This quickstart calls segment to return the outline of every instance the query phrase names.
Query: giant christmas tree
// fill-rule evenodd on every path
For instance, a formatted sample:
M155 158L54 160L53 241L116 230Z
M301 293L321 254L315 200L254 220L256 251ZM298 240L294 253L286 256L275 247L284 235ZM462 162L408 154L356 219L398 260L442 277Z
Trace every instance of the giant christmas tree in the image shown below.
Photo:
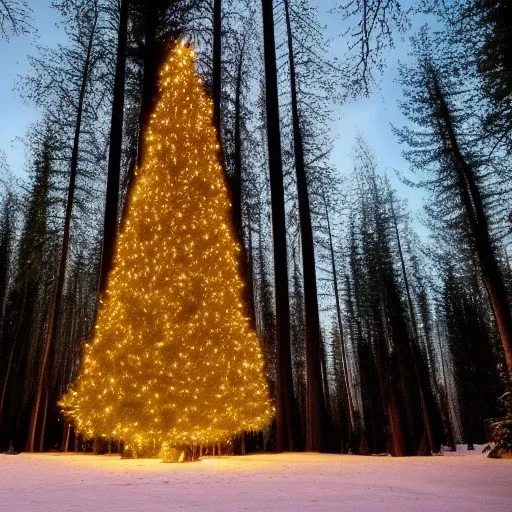
M160 96L147 130L143 163L137 172L125 222L117 243L115 261L92 340L87 344L78 381L60 401L64 411L73 421L77 431L89 436L103 436L121 439L133 446L160 445L178 446L186 444L220 442L241 431L263 428L269 421L271 413L259 342L244 313L242 302L242 282L237 270L240 253L231 223L229 199L222 170L218 160L218 143L212 121L212 105L194 68L194 51L179 43L169 56L160 74Z

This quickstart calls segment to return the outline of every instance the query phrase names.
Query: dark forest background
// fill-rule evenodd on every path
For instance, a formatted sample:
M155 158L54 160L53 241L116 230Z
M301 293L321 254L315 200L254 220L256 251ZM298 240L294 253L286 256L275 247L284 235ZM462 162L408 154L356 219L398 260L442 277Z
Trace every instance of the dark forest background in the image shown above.
M397 456L435 453L459 443L511 442L510 377L512 370L512 8L507 0L387 0L331 0L331 16L350 28L338 35L351 41L345 59L329 60L326 37L313 0L58 0L51 2L67 34L67 43L55 48L36 46L30 57L30 72L17 80L18 93L42 112L41 121L30 128L26 140L29 181L20 183L3 173L0 206L0 450L89 450L94 447L66 425L56 402L76 377L84 343L89 338L112 259L115 238L141 151L144 128L158 94L158 68L173 42L184 37L198 48L198 68L212 97L236 231L244 249L240 269L246 281L246 310L260 336L277 419L265 433L248 433L242 446L248 450L316 450L365 454L388 453ZM396 37L411 37L411 59L400 67L401 107L408 123L393 128L411 167L402 182L425 191L430 200L422 217L431 237L419 237L414 228L417 222L405 201L400 200L362 134L353 149L353 171L347 178L331 165L330 155L336 142L330 135L330 124L346 102L373 94ZM0 0L0 37L8 39L33 30L30 8L24 0ZM419 13L435 21L435 31L427 26L410 35L410 19ZM95 442L95 451L106 449L106 443Z

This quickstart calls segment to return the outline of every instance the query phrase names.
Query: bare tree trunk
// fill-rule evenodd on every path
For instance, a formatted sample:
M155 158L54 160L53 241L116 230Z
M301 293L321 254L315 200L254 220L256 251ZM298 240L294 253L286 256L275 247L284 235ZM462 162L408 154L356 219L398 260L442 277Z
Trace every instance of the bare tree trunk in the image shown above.
M241 116L242 114L242 87L243 69L244 47L242 46L237 67L236 85L235 92L235 97L234 140L234 174L232 180L231 192L233 205L233 214L236 229L241 240L243 240L242 213L242 128L241 130L242 122Z
M99 281L99 296L106 290L107 278L113 262L118 216L120 172L121 164L124 109L126 53L129 0L121 0L118 39L116 68L114 86L111 119L108 171L104 223L104 228Z
M43 429L46 424L46 421L48 409L48 392L46 392L44 401L43 410L42 422L41 423L43 427ZM39 450L40 452L44 451L44 430L42 430L41 433L40 437Z
M221 87L222 65L222 0L214 0L213 13L213 40L212 85L214 112L214 123L219 141L221 140Z
M4 381L2 387L2 392L0 400L0 422L3 416L3 410L6 393L10 376L13 361L15 352L17 345L17 341L19 333L25 312L25 308L27 301L28 289L27 291L28 284L28 280L26 279L24 284L23 291L23 297L20 310L18 322L16 329L12 347L9 356Z
M246 285L243 290L245 306L253 328L256 329L256 318L254 298L254 288L252 272L252 264L251 227L248 228L249 234L249 250L246 249L244 242L243 224L242 203L242 89L243 67L245 39L240 51L237 67L235 98L234 141L234 173L230 183L230 188L232 203L233 218L236 232L241 249L241 254L239 264L240 273ZM220 130L218 134L220 140Z
M252 231L250 224L248 230L248 243L246 263L247 272L246 273L246 284L247 292L246 292L248 311L249 309L249 314L254 330L256 330L256 310L254 292L254 284L253 261L253 254Z
M65 432L64 441L62 445L62 451L64 452L68 452L69 448L69 444L71 431L71 424L67 423L66 425L65 423Z
M313 231L312 227L308 188L304 156L303 138L300 124L292 33L288 0L284 0L286 20L290 74L290 80L295 166L296 170L303 266L306 337L306 451L319 451L322 447L322 420L325 414L324 397L322 391L321 350L321 342L315 261Z
M404 281L409 312L413 330L413 337L411 347L410 347L413 365L419 391L424 425L429 445L428 450L429 453L438 452L440 448L440 444L434 439L434 436L428 407L425 396L425 388L426 384L422 378L421 371L418 359L417 352L419 349L419 337L417 323L411 296L408 278L406 270L396 216L393 203L393 199L390 195L390 204L392 219L396 237L401 266L402 274Z
M91 59L91 55L98 18L98 11L96 8L94 22L92 27L83 68L75 128L70 170L63 239L56 285L52 294L48 324L39 377L37 383L35 398L30 421L27 448L27 452L33 452L36 432L41 405L41 400L43 392L47 393L47 381L51 352L55 341L66 274L68 256L70 240L71 219L74 200L75 185L78 167L78 157L84 101L89 78ZM44 422L41 426L41 439L43 440L45 428Z
M157 89L157 77L159 58L156 36L157 28L157 10L152 0L145 0L144 5L144 38L143 59L144 63L143 72L143 82L139 122L139 137L137 159L137 165L141 166L143 160L144 138L145 132L156 97ZM128 195L133 184L133 175L129 177L128 188Z
M325 398L325 410L324 412L326 420L330 421L331 415L331 407L328 376L327 369L327 356L324 344L321 338L320 354L321 358L321 365L322 387L322 391ZM325 429L328 425L324 425ZM327 423L327 421L324 422ZM324 448L327 449L327 447Z
M0 241L0 341L2 337L6 302L9 286L9 278L11 263L12 242L13 234L13 229L11 217L11 210L13 202L12 194L8 191L4 204L4 209L2 221L4 233L2 238Z
M374 351L378 375L379 385L383 402L383 407L386 413L388 424L388 449L393 456L402 456L406 455L406 451L405 440L402 421L399 408L397 393L389 379L387 379L384 370L383 358L386 351L386 340L383 339L383 333L377 333L378 339L374 341ZM384 332L384 326L382 326L382 332Z
M448 397L448 385L447 381L445 364L443 350L439 330L439 326L437 323L437 336L439 347L444 388L444 405L447 427L447 440L451 450L455 452L456 448L455 437L453 432L453 428L450 416L450 405Z
M273 10L273 0L262 0L266 91L266 105L268 148L271 194L274 253L274 267L277 333L276 346L277 359L276 370L276 451L292 450L294 446L294 406L290 340L290 323L288 277L283 176L280 129L274 27Z
M97 315L102 297L107 288L108 276L113 264L117 230L119 199L119 192L122 149L125 90L127 35L129 7L129 0L121 0L118 36L117 55L112 105L109 153L103 236L98 289L95 316ZM93 453L99 454L101 450L101 438L95 438L93 442ZM145 106L144 116L148 115L149 106ZM133 177L129 176L129 184L133 183Z
M242 432L241 435L241 453L242 455L246 455L246 439L245 432Z
M349 435L349 443L352 439L355 431L355 420L353 402L352 391L350 385L349 374L346 351L342 316L338 285L336 263L335 264L334 250L327 203L324 192L323 197L327 223L331 263L331 267L333 275L333 283L335 298L337 316L338 328L340 336L340 344L344 377L344 381L347 397L347 403L349 411L349 420L350 424Z
M4 381L2 387L2 392L0 400L0 422L3 415L3 408L7 389L10 376L10 373L14 356L16 345L15 341L9 354L8 362L5 375Z

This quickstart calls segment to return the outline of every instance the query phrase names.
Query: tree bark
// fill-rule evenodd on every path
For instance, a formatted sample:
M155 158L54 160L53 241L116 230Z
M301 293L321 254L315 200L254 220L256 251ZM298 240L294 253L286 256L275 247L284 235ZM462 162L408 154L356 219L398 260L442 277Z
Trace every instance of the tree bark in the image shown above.
M329 247L330 251L331 267L333 275L333 286L334 290L336 307L338 328L340 335L340 341L343 371L344 373L344 381L347 397L347 403L349 411L349 420L350 424L349 435L349 443L351 442L355 431L355 422L353 400L350 384L344 333L341 306L339 295L336 264L335 261L333 243L328 208L324 193L323 197L328 231Z
M141 166L144 156L143 149L145 145L144 140L145 132L156 98L158 82L157 78L159 59L160 61L156 38L157 28L157 10L152 0L145 0L144 13L144 22L143 79L141 103L139 119L139 139L137 157L137 166ZM129 176L128 195L133 184L133 176Z
M444 388L444 401L443 407L445 411L444 414L446 418L447 436L447 440L448 444L454 453L456 449L455 437L453 432L453 428L450 415L450 404L448 396L448 385L442 344L439 329L439 323L436 327L437 332L437 336L439 347Z
M428 453L439 452L440 448L440 443L434 439L434 435L425 395L425 387L428 385L423 377L420 367L420 363L417 353L419 349L419 337L417 324L409 284L401 243L397 220L393 204L393 198L390 196L390 205L393 225L395 232L401 266L402 274L404 281L409 313L411 321L413 333L413 337L410 349L411 351L412 361L417 382L420 396L422 414L428 442L429 444Z
M322 420L325 414L325 406L322 388L321 353L321 342L315 261L313 231L312 227L308 188L305 164L303 140L300 122L292 34L288 0L284 0L286 20L288 48L290 71L290 81L294 150L301 234L303 267L306 336L306 451L319 451L322 447Z
M125 90L125 80L127 33L129 5L129 0L121 0L116 66L111 117L110 141L105 209L103 239L99 281L99 299L106 289L108 274L112 267L117 229L120 174L121 165Z
M253 328L256 329L256 318L254 298L254 288L252 276L252 247L246 248L244 242L242 202L242 172L243 168L242 161L242 92L243 66L245 41L240 49L240 53L237 68L235 95L234 142L233 176L230 182L230 188L232 204L232 214L236 232L241 249L241 254L239 266L240 272L246 285L243 290L245 306ZM249 244L251 244L251 228L249 225ZM220 130L218 134L220 140Z
M243 69L244 47L242 46L238 63L237 64L237 70L235 94L235 99L234 138L234 156L233 160L234 166L234 172L232 180L231 192L233 205L233 215L236 229L241 240L243 240L242 213L242 118L242 103L241 105Z
M221 140L221 85L222 67L221 63L222 51L222 0L214 0L213 13L213 51L212 74L212 90L214 110L214 123L217 133L219 141Z
M274 25L272 0L262 0L265 71L267 128L272 214L274 254L274 268L277 334L276 345L277 360L276 369L276 451L292 450L294 446L293 418L294 418L292 369L291 364L289 298L285 217L283 176L280 131Z

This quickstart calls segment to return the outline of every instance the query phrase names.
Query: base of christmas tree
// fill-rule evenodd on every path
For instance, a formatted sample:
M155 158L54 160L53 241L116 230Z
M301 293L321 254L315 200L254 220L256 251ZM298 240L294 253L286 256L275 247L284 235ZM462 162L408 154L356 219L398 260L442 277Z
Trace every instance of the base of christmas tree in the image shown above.
M200 460L195 452L196 450L188 448L183 448L171 447L165 444L164 444L161 449L159 453L159 458L161 458L163 463L175 463L192 462Z
M134 445L126 444L121 453L121 459L160 459L166 463L177 463L192 462L200 460L201 454L201 450L196 447L183 446L179 447L169 446L168 444L164 443L161 447L151 444L140 446L142 445Z

